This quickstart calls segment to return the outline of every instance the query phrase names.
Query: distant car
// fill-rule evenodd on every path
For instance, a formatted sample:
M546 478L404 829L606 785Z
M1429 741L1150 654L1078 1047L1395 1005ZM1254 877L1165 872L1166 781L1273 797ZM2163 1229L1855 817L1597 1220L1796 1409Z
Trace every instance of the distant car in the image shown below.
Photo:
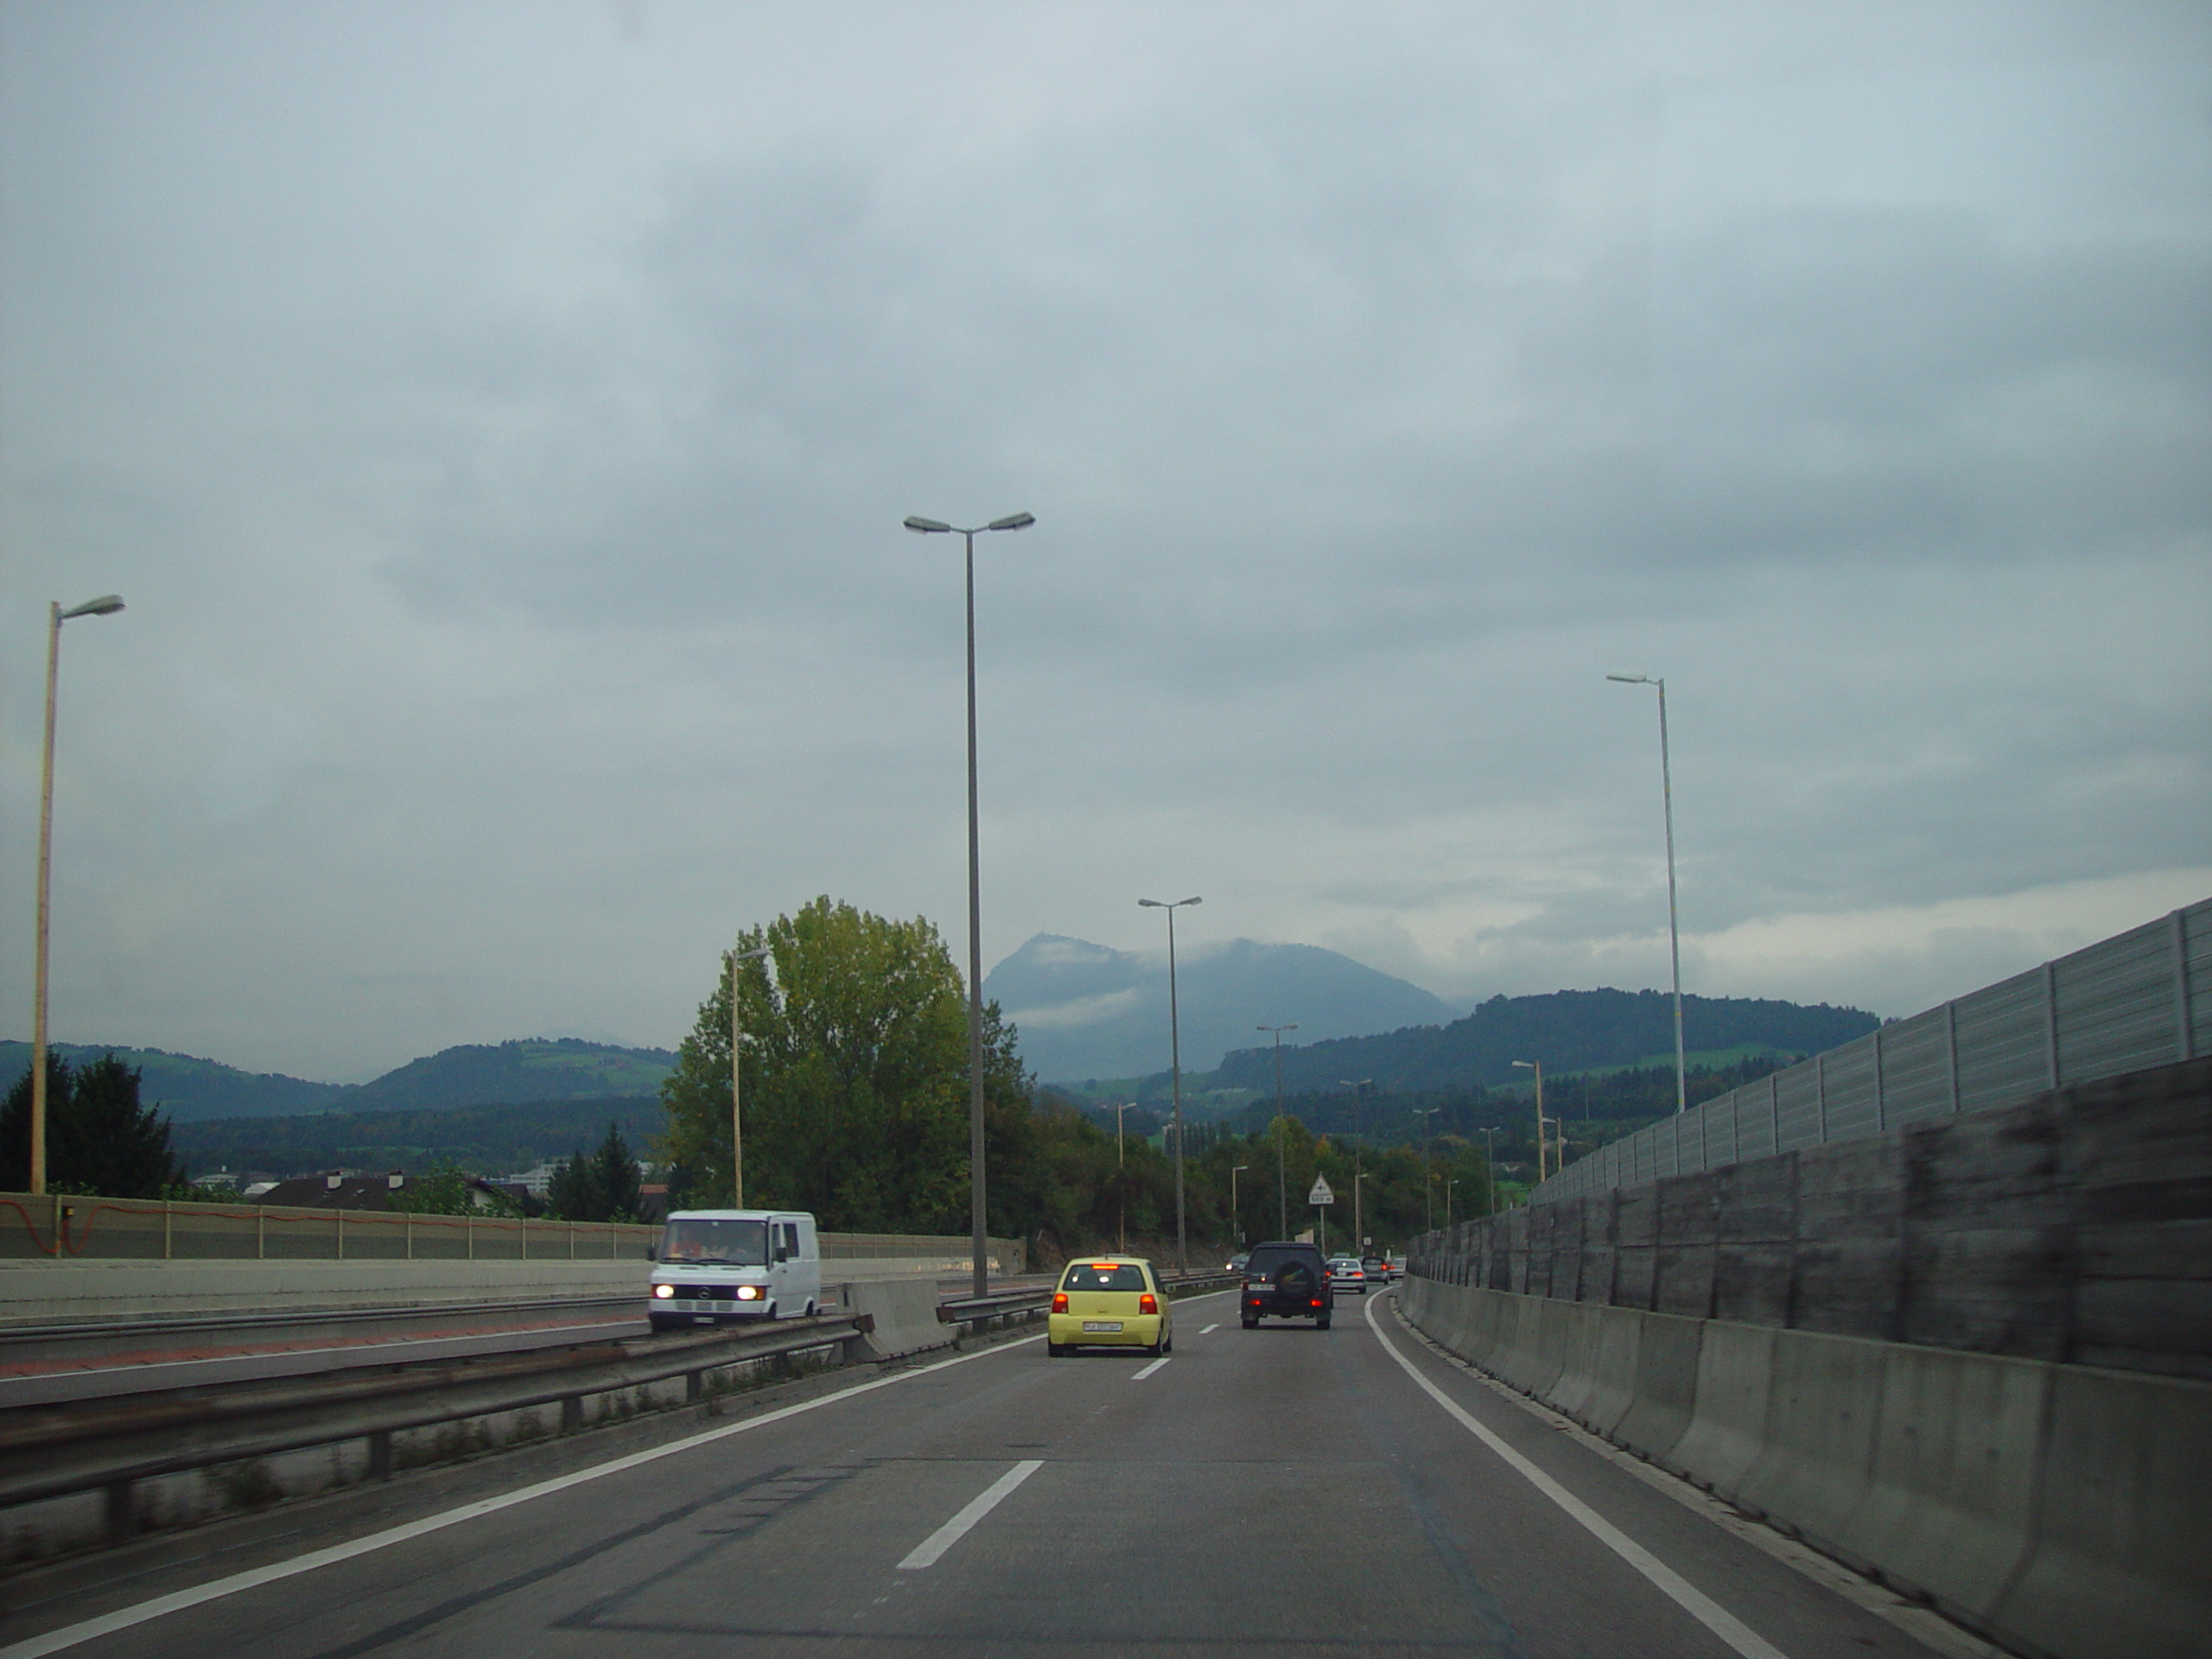
M1067 1265L1056 1289L1048 1316L1048 1354L1058 1358L1082 1346L1138 1347L1154 1357L1172 1351L1172 1318L1168 1297L1148 1260L1116 1255L1080 1259Z
M1386 1287L1394 1278L1386 1258L1377 1255L1370 1255L1362 1259L1361 1266L1370 1283Z
M1406 1272L1407 1258L1401 1253L1389 1258L1390 1279L1394 1281L1402 1279Z
M1242 1274L1249 1260L1249 1253L1239 1253L1232 1257L1225 1265L1224 1271L1230 1274Z
M1255 1328L1263 1317L1313 1318L1318 1329L1329 1329L1334 1300L1328 1270L1318 1245L1305 1243L1272 1242L1256 1246L1249 1254L1240 1293L1240 1316L1244 1329Z
M1332 1292L1342 1290L1353 1291L1364 1296L1367 1287L1367 1275L1359 1260L1349 1255L1340 1255L1328 1259L1327 1268Z

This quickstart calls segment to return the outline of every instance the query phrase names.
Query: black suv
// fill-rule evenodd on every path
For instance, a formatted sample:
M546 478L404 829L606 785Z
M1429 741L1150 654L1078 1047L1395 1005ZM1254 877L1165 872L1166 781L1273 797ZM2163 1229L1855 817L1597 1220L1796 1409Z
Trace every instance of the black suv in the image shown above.
M1333 1301L1325 1256L1316 1244L1276 1241L1255 1246L1244 1267L1240 1309L1243 1327L1255 1329L1262 1317L1312 1318L1319 1330L1330 1328Z

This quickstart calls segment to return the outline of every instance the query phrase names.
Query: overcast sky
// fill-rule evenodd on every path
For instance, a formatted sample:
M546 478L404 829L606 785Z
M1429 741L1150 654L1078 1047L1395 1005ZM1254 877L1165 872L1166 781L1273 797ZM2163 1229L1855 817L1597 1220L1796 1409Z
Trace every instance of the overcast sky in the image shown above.
M130 609L65 629L54 871L54 1036L156 1046L325 1079L359 1079L447 1044L546 1033L670 1045L687 1031L731 931L823 894L937 921L965 964L959 543L899 525L1034 512L1034 529L978 543L985 961L1043 931L1151 950L1163 929L1135 899L1205 895L1178 935L1326 944L1452 999L1667 981L1656 699L1608 670L1668 676L1687 988L1913 1011L2212 893L2212 18L2202 3L1488 6L56 3L0 1L0 1029L28 1035L44 607L120 591Z

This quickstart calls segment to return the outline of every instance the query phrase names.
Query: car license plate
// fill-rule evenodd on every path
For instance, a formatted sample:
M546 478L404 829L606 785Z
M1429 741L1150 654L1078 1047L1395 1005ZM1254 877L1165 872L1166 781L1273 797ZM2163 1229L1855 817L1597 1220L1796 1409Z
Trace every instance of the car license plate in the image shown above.
M1120 1332L1123 1328L1122 1321L1091 1320L1084 1322L1083 1329L1086 1333L1101 1332Z

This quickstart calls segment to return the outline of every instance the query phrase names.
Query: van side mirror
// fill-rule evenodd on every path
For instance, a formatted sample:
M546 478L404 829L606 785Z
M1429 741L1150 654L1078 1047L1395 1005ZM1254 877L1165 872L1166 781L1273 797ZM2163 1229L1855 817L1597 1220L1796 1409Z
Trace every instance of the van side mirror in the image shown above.
M774 1249L774 1261L779 1264L787 1262L790 1258L791 1253L788 1247L779 1243Z

